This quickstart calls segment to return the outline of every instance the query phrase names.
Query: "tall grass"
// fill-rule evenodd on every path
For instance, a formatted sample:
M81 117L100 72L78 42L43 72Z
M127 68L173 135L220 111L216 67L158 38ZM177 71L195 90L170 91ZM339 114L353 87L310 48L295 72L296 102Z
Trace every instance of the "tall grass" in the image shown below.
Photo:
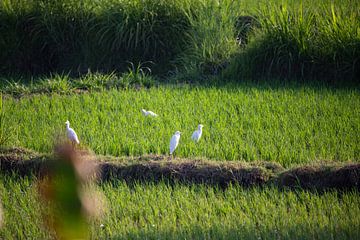
M237 15L240 11L240 2L236 1L228 1L202 0L194 7L184 10L191 27L186 33L187 45L183 52L179 54L177 61L180 66L182 66L186 73L194 76L200 73L203 74L219 74L226 65L232 54L236 52L237 48L234 30Z
M358 29L360 28L360 6L358 1L347 0L340 2L327 2L315 4L308 1L301 1L297 4L284 2L265 5L260 6L257 13L261 27L256 32L249 46L234 59L233 65L228 72L236 78L253 77L267 78L280 77L288 79L324 79L341 82L358 81L360 77L358 69L360 69L360 37Z
M180 9L181 1L111 1L90 1L86 0L78 1L71 0L51 1L40 0L24 1L5 0L0 3L1 32L0 49L2 49L0 57L2 71L16 70L22 72L41 72L71 70L76 73L82 73L89 68L110 71L124 69L126 61L136 62L152 60L158 63L171 59L183 43L182 38L184 32L188 26L185 16Z
M108 209L102 218L91 221L90 238L95 239L220 239L338 239L358 239L360 235L360 224L358 216L360 212L360 199L357 192L348 192L344 193L328 192L321 194L304 191L281 191L271 188L260 189L256 188L247 190L237 186L231 186L224 190L198 185L185 186L179 185L170 186L163 183L157 184L137 184L129 186L119 180L102 184L97 188L106 196L108 203ZM0 229L0 236L6 239L19 238L34 239L32 238L50 239L54 238L53 233L47 231L41 220L41 213L49 211L38 199L34 182L28 179L18 179L1 176L0 181L5 217L4 227Z
M9 143L43 152L52 152L55 136L65 134L65 121L69 120L72 126L76 131L82 144L89 147L99 154L108 154L118 156L128 155L132 156L148 154L168 154L170 137L178 130L183 133L174 156L187 157L202 157L225 160L243 160L247 161L262 160L276 161L286 166L311 162L315 160L357 161L360 157L359 145L360 115L359 109L352 107L360 104L359 94L357 90L336 90L323 87L312 87L265 85L256 86L244 84L236 87L231 85L222 88L204 87L161 87L141 90L133 89L122 91L92 92L88 94L66 96L52 95L36 95L19 99L7 98L4 102L7 118L17 134ZM204 132L199 144L194 144L190 138L192 133L200 123L204 125ZM143 107L160 115L156 118L145 118L140 111Z
M202 0L120 1L111 0L97 1L84 0L80 1L68 0L53 1L37 0L25 1L5 0L0 3L0 72L42 73L70 71L74 74L84 74L89 69L109 72L126 70L126 61L137 62L154 61L153 72L162 76L174 71L179 79L206 79L206 75L217 75L227 67L225 82L229 80L229 76L234 79L255 78L312 79L321 79L329 81L350 82L359 80L359 62L360 43L359 28L360 4L354 0L317 2L306 0L299 1L287 0L258 1ZM251 24L259 27L249 39L248 44L239 44L236 38L244 27L238 20L242 15L252 15L256 20Z

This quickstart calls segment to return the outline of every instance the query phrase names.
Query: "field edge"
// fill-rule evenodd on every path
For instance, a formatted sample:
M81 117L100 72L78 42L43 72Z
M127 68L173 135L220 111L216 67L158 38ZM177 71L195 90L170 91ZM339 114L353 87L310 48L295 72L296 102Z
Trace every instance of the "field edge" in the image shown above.
M237 184L244 187L263 186L273 186L281 188L296 189L306 189L320 191L335 189L338 190L349 190L356 189L360 192L360 163L355 162L337 163L339 162L316 163L293 167L286 169L277 163L261 161L255 162L225 161L221 162L202 159L183 159L160 155L149 155L137 157L127 157L117 158L110 156L95 155L85 150L80 150L76 152L79 159L88 166L93 166L94 171L92 175L98 182L103 182L110 181L114 179L121 179L128 183L143 182L141 183L152 182L156 183L164 181L169 183L202 184L224 188L228 187L231 184ZM0 150L0 169L2 174L18 174L21 176L32 176L43 177L48 174L53 162L58 160L57 156L37 153L33 151L21 148L4 148Z

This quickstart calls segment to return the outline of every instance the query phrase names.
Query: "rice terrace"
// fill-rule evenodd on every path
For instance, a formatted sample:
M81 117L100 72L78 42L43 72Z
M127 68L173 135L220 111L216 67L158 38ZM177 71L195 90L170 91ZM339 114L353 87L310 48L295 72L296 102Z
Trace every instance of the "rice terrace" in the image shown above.
M1 0L0 8L0 239L360 239L360 1L354 0L238 0Z

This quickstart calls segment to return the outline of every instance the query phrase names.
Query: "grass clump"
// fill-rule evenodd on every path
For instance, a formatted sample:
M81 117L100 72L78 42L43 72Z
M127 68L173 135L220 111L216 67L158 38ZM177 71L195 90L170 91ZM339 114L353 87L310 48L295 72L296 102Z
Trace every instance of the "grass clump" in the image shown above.
M299 79L304 80L322 79L332 82L346 83L359 80L360 36L358 32L360 25L359 17L360 13L360 7L357 1L348 0L340 2L333 2L315 3L308 1L302 1L298 4L285 2L280 5L274 1L268 5L260 5L257 18L260 24L260 29L255 33L248 46L234 58L232 67L228 70L228 74L238 79L246 77L267 78Z
M187 45L184 51L178 57L179 66L182 66L186 73L192 76L199 75L215 75L220 73L223 68L225 68L230 58L237 50L236 40L234 32L236 17L240 9L240 3L235 1L230 1L226 0L221 2L213 0L207 1L198 1L198 4L194 7L185 10L185 12L191 27L186 34Z
M90 71L86 74L77 77L73 77L69 74L64 73L60 74L53 74L49 76L37 77L32 77L29 79L22 77L2 78L4 82L0 84L0 88L5 94L18 97L35 94L66 94L87 92L94 91L102 91L114 89L121 90L135 88L133 89L149 88L155 86L158 82L150 74L152 70L144 65L147 63L139 63L137 66L130 62L130 66L127 71L120 74L113 73L105 74L97 72L93 73Z

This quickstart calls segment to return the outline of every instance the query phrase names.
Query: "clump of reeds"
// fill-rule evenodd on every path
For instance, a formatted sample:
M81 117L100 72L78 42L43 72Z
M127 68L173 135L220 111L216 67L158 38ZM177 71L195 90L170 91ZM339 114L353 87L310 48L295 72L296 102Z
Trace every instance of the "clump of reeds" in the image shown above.
M331 81L349 82L359 80L360 57L360 38L358 31L360 24L359 18L360 14L358 2L349 0L338 3L330 3L316 4L304 1L294 5L286 4L279 5L274 3L261 7L258 12L258 20L261 26L256 32L247 48L234 58L233 65L229 68L228 73L239 80L247 77L256 78L299 79L308 80L319 79Z
M184 42L185 32L189 24L181 8L183 4L181 1L153 1L149 0L141 1L114 1L110 0L97 2L86 0L80 1L70 0L48 1L43 0L31 1L21 1L5 0L0 3L0 30L1 34L0 45L0 60L1 64L0 71L5 72L16 71L22 73L45 73L53 71L71 71L77 73L85 73L87 69L107 71L122 70L126 69L127 61L135 62L152 61L156 63L166 62L174 57L179 51Z

